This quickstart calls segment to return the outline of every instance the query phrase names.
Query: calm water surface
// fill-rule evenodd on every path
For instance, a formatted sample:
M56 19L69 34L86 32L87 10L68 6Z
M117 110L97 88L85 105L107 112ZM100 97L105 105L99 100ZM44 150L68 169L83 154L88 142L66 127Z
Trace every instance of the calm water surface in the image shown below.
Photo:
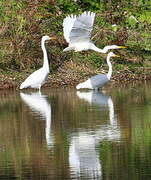
M103 92L87 91L77 91L74 89L43 89L41 94L35 91L0 91L0 179L16 179L41 180L46 179L50 180L75 179L95 179L120 180L151 179L151 82L146 83L141 83L126 85L123 87L105 88Z

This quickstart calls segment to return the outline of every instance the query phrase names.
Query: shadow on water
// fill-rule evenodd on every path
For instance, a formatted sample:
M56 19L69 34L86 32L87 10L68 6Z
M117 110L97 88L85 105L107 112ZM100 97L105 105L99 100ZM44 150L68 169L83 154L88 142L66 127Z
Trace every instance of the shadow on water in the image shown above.
M73 89L43 89L43 93L35 92L29 92L1 91L0 102L0 156L1 160L0 165L0 179L62 179L149 179L151 170L151 150L150 146L151 138L151 87L150 83L132 84L125 87L106 88L106 93L91 91L76 91Z

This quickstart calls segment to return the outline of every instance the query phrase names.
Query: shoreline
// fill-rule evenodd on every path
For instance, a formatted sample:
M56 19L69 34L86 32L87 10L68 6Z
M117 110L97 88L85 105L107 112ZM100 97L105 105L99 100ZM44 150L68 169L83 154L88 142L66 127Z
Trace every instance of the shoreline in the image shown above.
M49 74L48 79L44 85L43 86L43 87L60 88L70 87L74 87L79 83L85 81L87 78L92 76L91 73L89 73L85 75L81 75L73 73L63 72L55 72L57 73ZM148 68L142 70L142 72L132 72L128 70L122 70L113 72L113 73L111 80L106 84L111 85L115 85L132 82L135 81L142 81L151 80L151 74L148 70ZM26 74L22 73L18 75L19 74L12 73L8 75L1 73L0 74L0 90L11 89L19 89L19 87L22 81L28 77L28 76L27 72Z

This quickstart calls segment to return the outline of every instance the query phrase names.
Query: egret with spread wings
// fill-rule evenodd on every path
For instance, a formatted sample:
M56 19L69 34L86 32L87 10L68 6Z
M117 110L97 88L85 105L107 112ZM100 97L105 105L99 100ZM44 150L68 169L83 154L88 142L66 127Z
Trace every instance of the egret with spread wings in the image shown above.
M64 51L69 51L73 50L77 52L77 51L81 51L92 50L102 53L107 53L108 50L112 49L116 49L123 48L123 46L112 45L106 46L102 49L99 48L95 46L93 42L89 39L91 38L91 33L93 29L93 26L95 17L95 13L93 12L88 12L84 11L81 15L75 16L77 15L70 15L65 18L63 22L63 27L64 37L68 44L68 47L63 50Z

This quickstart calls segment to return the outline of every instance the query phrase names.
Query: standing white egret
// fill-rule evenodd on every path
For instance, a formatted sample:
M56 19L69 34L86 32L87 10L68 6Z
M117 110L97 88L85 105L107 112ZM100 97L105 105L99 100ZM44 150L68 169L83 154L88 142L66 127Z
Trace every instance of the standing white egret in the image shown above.
M42 37L41 43L41 47L43 51L44 62L42 67L38 70L34 72L20 85L20 89L31 87L32 88L39 88L39 92L41 87L47 79L49 72L49 65L47 53L45 46L45 41L47 40L54 39L54 37L50 37L46 35Z
M109 54L108 52L107 58L106 58L108 66L109 66L109 70L107 74L100 74L93 76L84 82L77 85L76 88L76 89L80 89L84 88L85 90L85 88L90 89L97 89L101 87L107 83L110 79L112 74L112 65L110 61L110 58L113 57L118 57L120 56L116 55L112 52L110 52Z
M106 46L102 49L96 47L92 41L90 40L91 34L92 29L93 31L93 26L95 15L95 13L91 12L84 12L78 16L74 15L68 16L64 19L63 24L64 37L67 42L68 43L69 43L68 47L63 50L64 51L68 51L73 50L77 52L78 51L85 51L90 49L101 53L107 53L108 50L112 49L116 49L123 48L123 46L112 45Z

